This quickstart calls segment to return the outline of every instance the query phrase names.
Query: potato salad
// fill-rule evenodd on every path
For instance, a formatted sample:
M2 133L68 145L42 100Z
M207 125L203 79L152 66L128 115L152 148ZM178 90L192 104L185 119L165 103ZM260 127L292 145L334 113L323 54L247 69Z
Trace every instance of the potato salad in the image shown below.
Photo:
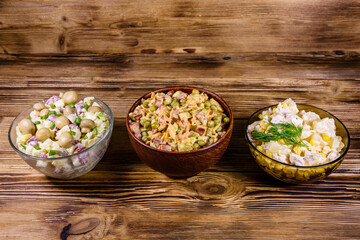
M259 120L248 126L247 133L250 140L255 147L261 152L269 157L281 162L298 166L312 166L321 165L333 161L339 157L344 145L341 137L336 135L336 128L334 118L322 118L317 114L313 112L299 111L295 102L291 99L288 99L274 107L270 108L264 111L258 116Z
M75 91L69 91L50 97L48 100L34 104L33 109L29 117L21 120L16 128L17 139L16 140L18 147L22 152L36 157L49 158L55 158L69 156L81 152L95 144L106 132L109 127L109 117L94 100L94 97L87 97L81 100ZM73 165L87 164L88 159L84 158L74 158ZM60 161L52 161L51 164L59 168L64 167L56 164L64 164ZM48 164L46 161L38 161L37 165Z
M140 105L136 107L134 111L129 114L130 120L129 125L131 130L138 139L152 147L166 151L173 151L182 152L195 150L212 144L219 140L226 132L230 119L227 117L219 103L205 93L201 93L195 88L190 95L182 91L170 91L166 93L152 93L150 98L142 100Z

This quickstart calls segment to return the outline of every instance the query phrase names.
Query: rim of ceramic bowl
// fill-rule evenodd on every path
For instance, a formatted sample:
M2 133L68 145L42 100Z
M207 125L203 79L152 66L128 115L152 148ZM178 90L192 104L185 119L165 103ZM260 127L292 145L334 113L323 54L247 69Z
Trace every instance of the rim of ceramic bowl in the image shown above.
M163 153L167 153L176 155L180 155L191 154L206 151L222 142L231 132L233 128L233 124L234 120L232 111L228 104L221 97L214 93L208 90L196 87L184 86L170 86L172 87L167 87L148 92L134 102L130 108L127 114L126 120L126 124L127 130L135 140L136 141L143 146L151 150ZM228 128L225 134L219 139L214 143L206 147L195 150L183 152L167 151L155 148L152 147L146 144L141 141L134 135L129 126L130 119L129 114L132 111L138 106L143 98L146 99L150 96L152 92L158 93L168 91L175 90L175 89L179 90L184 89L194 89L198 90L207 94L211 97L213 98L215 97L218 102L218 99L225 105L230 119L230 123Z
M317 109L322 111L328 114L332 117L339 121L339 122L344 128L346 132L346 136L348 140L348 143L346 148L342 154L339 157L332 161L321 165L309 166L299 166L281 162L269 157L261 152L253 145L248 136L247 131L250 119L255 115L258 114L264 110L270 108L277 106L278 105L271 105L267 107L262 108L254 112L248 119L246 123L245 132L245 136L246 140L250 145L256 151L266 158L276 162L277 163L283 164L287 166L301 168L307 169L314 168L325 167L329 165L331 165L335 163L344 157L348 151L350 146L350 135L347 129L343 123L335 116L329 112L320 108L311 105L303 104L296 104L299 106L305 106Z
M98 98L94 97L95 100L101 103L106 107L110 114L109 113L110 119L110 124L106 132L105 133L95 144L81 152L74 154L61 157L52 158L48 158L36 157L25 153L19 150L13 143L11 139L11 131L14 126L13 125L16 119L26 111L31 108L33 107L31 106L29 107L24 110L17 115L12 122L9 129L8 134L8 139L10 144L15 151L21 155L25 156L25 157L37 160L49 161L66 159L67 158L77 156L84 153L89 151L94 148L107 137L110 133L114 123L114 120L112 111L108 105L104 102ZM79 96L84 97L89 97L79 94Z

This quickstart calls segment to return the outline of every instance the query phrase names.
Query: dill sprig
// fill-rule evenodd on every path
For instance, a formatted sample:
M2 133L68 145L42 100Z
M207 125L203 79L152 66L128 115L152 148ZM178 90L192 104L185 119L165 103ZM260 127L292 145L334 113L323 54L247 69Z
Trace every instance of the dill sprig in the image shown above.
M283 139L287 145L298 145L303 147L307 147L307 145L301 140L302 128L303 127L298 127L291 123L278 123L276 124L269 121L268 123L272 127L265 133L260 132L256 130L255 129L252 133L253 137L255 140L259 140L264 142L275 141Z

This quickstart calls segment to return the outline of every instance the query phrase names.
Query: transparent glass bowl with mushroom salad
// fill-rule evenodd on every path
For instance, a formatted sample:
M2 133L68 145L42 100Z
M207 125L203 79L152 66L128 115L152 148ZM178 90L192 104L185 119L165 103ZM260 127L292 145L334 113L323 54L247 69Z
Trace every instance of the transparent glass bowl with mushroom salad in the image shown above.
M225 114L221 106L215 99L211 98L204 92L200 93L198 89L193 89L192 93L188 94L182 91L173 91L152 93L150 98L146 99L142 99L141 104L136 107L134 111L129 114L130 120L129 126L134 135L143 142L152 147L166 151L185 152L199 149L210 145L218 141L226 132L227 127L230 121L229 117Z
M69 91L51 97L45 101L37 103L18 115L10 127L9 134L9 141L12 146L29 165L48 176L63 179L74 178L86 173L95 167L106 151L111 136L113 125L113 117L110 108L103 102L93 97L80 96L74 91Z
M342 161L349 148L350 136L345 126L336 117L325 111L313 106L297 104L289 98L279 104L261 109L254 113L248 121L246 133L246 137L251 152L260 167L274 177L282 181L292 183L302 183L316 181L326 176L336 169Z

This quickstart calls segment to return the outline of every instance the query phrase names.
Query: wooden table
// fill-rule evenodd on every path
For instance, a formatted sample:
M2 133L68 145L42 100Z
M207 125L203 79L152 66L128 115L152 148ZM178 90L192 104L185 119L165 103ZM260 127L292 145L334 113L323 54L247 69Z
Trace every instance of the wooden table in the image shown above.
M101 222L95 229L83 235L71 235L68 239L354 239L359 239L360 197L360 1L289 1L285 0L229 1L196 0L184 1L89 0L39 1L1 0L0 5L0 226L0 239L59 239L63 228L86 218L96 218ZM125 128L126 112L134 101L146 92L169 85L185 85L201 87L217 93L229 103L236 116L233 137L225 156L213 167L197 176L182 180L170 179L142 164L132 149ZM28 105L71 88L83 94L96 96L109 104L115 115L115 127L109 148L105 156L93 171L77 179L65 181L48 178L32 169L11 149L7 137L9 125L16 115ZM244 125L247 118L257 109L283 100L290 97L299 103L311 104L326 109L341 119L351 133L351 147L342 165L326 179L307 185L287 185L274 180L259 169L250 155L244 140Z

